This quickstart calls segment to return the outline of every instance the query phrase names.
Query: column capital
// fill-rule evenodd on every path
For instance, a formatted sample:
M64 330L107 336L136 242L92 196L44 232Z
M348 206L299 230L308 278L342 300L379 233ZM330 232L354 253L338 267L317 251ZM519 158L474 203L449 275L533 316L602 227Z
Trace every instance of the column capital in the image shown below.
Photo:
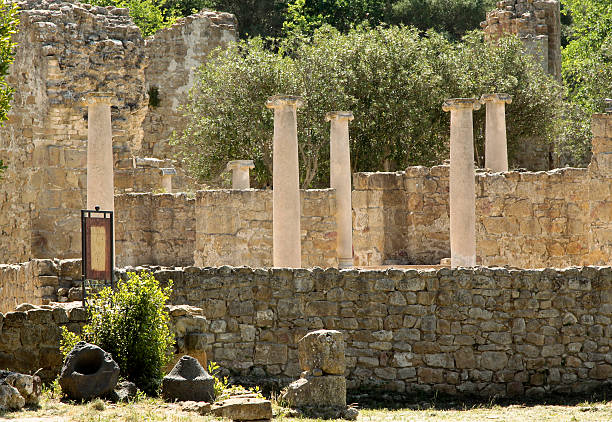
M254 164L253 160L235 160L227 163L226 169L227 171L240 169L243 168L253 169L255 167Z
M494 93L492 94L483 94L480 99L480 104L484 104L488 102L504 102L507 104L511 104L512 100L512 96L508 94L502 93Z
M83 105L106 104L111 105L115 99L115 95L110 92L91 92L83 96L82 101Z
M346 120L350 121L354 120L354 116L352 111L334 111L326 113L325 118L326 121L338 120L339 121Z
M297 108L302 107L304 104L303 98L299 96L283 95L275 95L268 98L266 102L266 107L274 109L274 108L278 108L287 106L291 106Z
M480 109L481 105L478 99L474 98L454 98L445 100L442 106L443 111L447 112L452 110L456 110L462 108L469 108L473 110L477 110Z

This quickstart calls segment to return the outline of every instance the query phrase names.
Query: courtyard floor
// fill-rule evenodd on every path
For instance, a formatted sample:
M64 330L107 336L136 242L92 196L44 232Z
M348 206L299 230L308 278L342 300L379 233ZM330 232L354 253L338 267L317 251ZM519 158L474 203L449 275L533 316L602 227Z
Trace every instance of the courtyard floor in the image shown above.
M523 422L558 421L598 422L612 421L612 402L584 402L572 406L554 405L511 405L507 406L491 405L473 406L469 408L460 406L453 409L444 409L433 407L426 409L372 410L362 408L357 422L425 421L467 421L471 422L486 421ZM70 421L89 422L142 421L209 422L221 420L210 416L202 416L181 410L179 405L165 403L158 399L146 399L133 403L116 405L98 400L82 405L64 403L54 398L44 397L39 408L16 412L0 413L0 420L18 420L22 422L57 422ZM281 414L273 420L280 422L319 422L314 419L301 419L286 417Z

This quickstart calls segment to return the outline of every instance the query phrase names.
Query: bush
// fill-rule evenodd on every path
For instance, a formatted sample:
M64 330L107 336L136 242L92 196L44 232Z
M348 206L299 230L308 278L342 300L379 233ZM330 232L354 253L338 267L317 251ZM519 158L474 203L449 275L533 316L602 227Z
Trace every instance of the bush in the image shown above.
M115 291L109 287L105 288L88 301L88 309L89 323L83 327L83 340L96 345L110 353L119 366L122 377L135 383L138 388L149 394L156 395L164 374L164 369L170 360L170 350L175 340L169 328L169 316L164 306L171 293L171 285L162 289L152 274L143 271L139 274L128 272L128 281L119 280ZM79 340L78 336L64 329L62 333L61 351L65 356Z

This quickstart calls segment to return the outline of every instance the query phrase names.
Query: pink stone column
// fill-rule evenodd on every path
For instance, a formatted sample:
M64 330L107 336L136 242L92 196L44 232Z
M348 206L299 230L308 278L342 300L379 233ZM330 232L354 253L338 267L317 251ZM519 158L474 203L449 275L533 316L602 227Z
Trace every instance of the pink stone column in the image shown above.
M511 96L507 94L483 94L480 100L480 104L486 104L485 154L485 167L494 172L504 172L508 171L507 138L506 131L505 104L510 104L512 100Z
M348 268L353 267L352 228L351 175L349 139L349 122L354 119L353 113L349 111L328 112L325 119L331 122L330 131L330 187L336 190L336 200L337 242L337 253L339 268Z
M278 95L270 97L266 103L267 107L274 110L273 165L273 267L301 268L301 230L300 226L301 208L299 181L297 130L297 108L303 105L302 98L295 96Z
M228 171L232 171L232 189L239 190L250 189L250 179L249 170L254 168L254 164L252 160L235 160L228 163L226 168Z
M85 98L85 103L88 107L88 136L87 159L87 209L93 210L96 206L105 211L114 211L114 164L112 146L111 102L115 95L109 93L98 92L88 94Z
M476 263L475 217L475 180L473 134L473 120L472 111L481 108L478 99L465 98L447 99L443 104L443 111L451 111L450 128L450 232L451 254L451 267L474 267Z

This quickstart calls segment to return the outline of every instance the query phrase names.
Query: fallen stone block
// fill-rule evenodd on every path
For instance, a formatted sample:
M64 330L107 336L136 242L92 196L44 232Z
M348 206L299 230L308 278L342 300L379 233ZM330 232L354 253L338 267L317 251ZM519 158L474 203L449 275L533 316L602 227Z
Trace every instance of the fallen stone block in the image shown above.
M261 398L249 397L233 397L212 405L211 410L213 415L230 419L237 421L258 421L271 419L273 415L270 401Z
M330 406L346 407L346 381L343 376L327 375L329 376L310 377L301 378L291 383L283 394L282 399L291 407L317 406L321 407Z

